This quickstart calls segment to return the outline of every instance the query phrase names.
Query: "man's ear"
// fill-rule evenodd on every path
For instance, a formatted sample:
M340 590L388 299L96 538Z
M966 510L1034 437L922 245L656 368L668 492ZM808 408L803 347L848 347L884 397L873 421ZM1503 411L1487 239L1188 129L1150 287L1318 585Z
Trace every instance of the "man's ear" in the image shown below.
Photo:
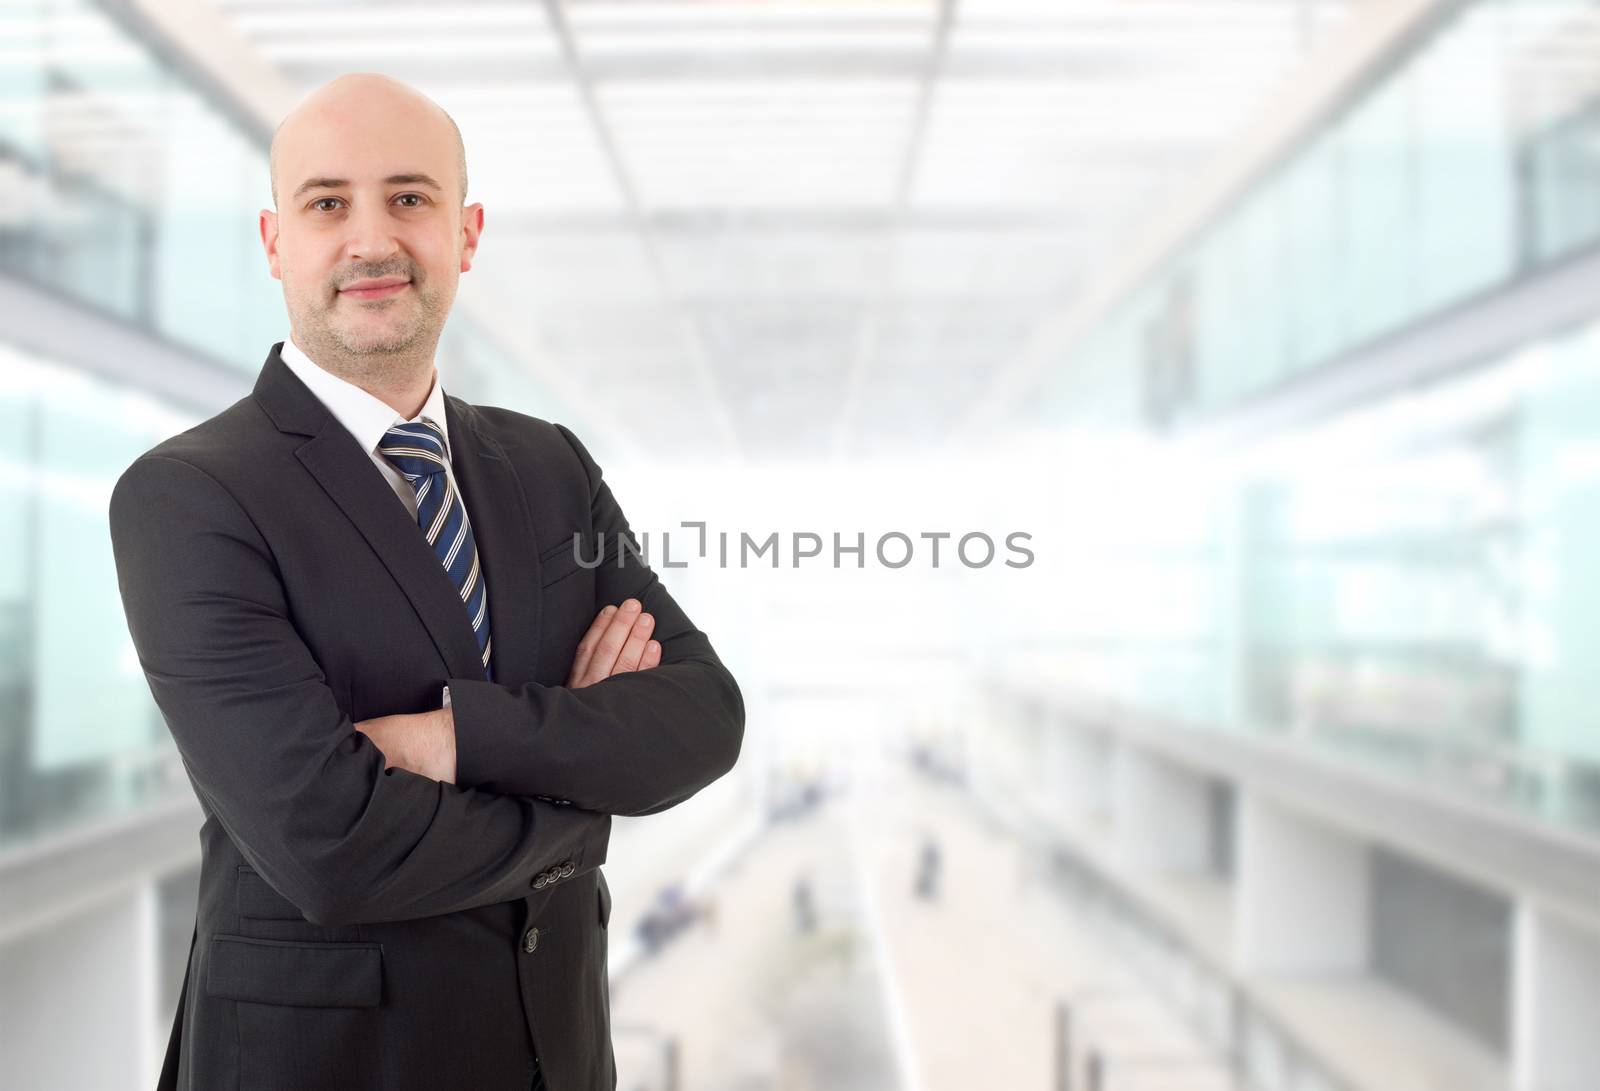
M259 213L259 229L264 249L268 259L270 272L273 278L282 280L277 245L279 233L278 215L275 211L264 209Z
M462 225L463 239L460 272L469 271L476 251L483 228L484 219L482 202L478 202L463 208Z

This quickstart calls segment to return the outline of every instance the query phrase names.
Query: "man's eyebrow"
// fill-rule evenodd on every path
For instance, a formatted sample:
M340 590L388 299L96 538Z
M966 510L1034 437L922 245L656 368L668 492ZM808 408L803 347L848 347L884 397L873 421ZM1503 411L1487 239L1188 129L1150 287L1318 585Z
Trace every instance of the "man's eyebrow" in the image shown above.
M430 187L439 192L443 192L443 188L438 181L426 173L417 172L392 175L383 180L386 185L422 185ZM309 190L328 188L338 188L350 185L349 179L325 177L306 179L294 192L293 198L297 198Z
M430 187L442 193L444 188L432 177L424 172L411 173L392 175L385 179L385 184L398 185L422 185Z

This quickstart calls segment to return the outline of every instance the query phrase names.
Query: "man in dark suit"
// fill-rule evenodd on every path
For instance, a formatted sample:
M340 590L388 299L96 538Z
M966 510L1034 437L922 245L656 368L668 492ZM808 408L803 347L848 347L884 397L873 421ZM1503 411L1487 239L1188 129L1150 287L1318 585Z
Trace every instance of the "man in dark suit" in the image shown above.
M432 358L461 273L469 269L483 225L482 205L465 206L465 159L454 123L431 101L385 76L346 75L310 95L281 125L273 144L274 211L260 216L271 273L283 281L291 337L273 346L249 396L142 455L118 478L109 509L119 584L134 645L204 812L196 933L161 1085L191 1091L603 1090L616 1086L605 966L610 898L602 872L613 815L648 815L685 800L735 764L745 711L736 681L639 555L625 517L584 445L565 426L444 395Z

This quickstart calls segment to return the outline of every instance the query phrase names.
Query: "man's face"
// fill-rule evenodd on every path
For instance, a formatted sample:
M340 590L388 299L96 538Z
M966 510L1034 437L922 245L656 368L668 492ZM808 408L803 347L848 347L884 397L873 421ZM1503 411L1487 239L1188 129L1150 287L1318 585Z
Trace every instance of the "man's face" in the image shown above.
M482 221L481 204L462 209L456 138L447 118L401 99L354 97L319 106L286 123L277 145L277 213L262 212L261 229L273 276L282 280L292 328L301 344L354 356L432 351L453 302L461 273L469 268Z

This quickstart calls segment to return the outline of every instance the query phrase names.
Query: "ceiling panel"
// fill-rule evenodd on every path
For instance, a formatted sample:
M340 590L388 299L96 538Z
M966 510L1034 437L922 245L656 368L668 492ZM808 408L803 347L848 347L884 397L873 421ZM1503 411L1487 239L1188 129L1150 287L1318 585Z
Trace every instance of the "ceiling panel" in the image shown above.
M991 375L1134 238L1145 218L1230 144L1348 12L1346 0L1027 0L771 2L472 2L445 6L413 1L213 0L264 57L306 91L345 70L373 68L411 81L453 113L468 145L472 198L486 204L485 244L462 292L528 368L643 442L714 457L793 458L935 446ZM1530 56L1555 57L1552 27L1526 27Z

